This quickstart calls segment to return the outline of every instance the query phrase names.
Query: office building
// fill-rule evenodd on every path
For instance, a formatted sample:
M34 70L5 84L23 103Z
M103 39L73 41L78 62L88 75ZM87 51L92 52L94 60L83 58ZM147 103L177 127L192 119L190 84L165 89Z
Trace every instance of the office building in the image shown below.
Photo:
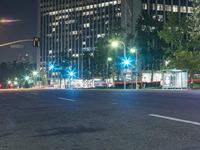
M135 3L131 0L40 0L40 16L41 44L41 67L48 69L49 64L59 65L62 61L66 61L57 56L62 53L66 53L69 57L73 58L71 62L71 67L77 70L78 78L84 78L84 69L87 63L85 63L84 52L91 52L95 50L96 43L98 42L98 39L103 37L110 33L118 23L123 28L127 27L128 28L127 32L133 32L135 24L137 24L132 22L137 18L140 8L136 7L140 2L140 0L135 0ZM139 10L135 12L133 10ZM92 58L92 52L91 55Z

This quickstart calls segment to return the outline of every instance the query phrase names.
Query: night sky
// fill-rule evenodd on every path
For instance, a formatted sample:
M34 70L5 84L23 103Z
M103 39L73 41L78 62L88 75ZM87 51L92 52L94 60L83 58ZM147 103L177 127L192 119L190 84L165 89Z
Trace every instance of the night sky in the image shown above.
M11 24L0 24L0 44L17 40L24 39L28 39L32 38L37 35L37 26L38 24L37 19L38 15L37 0L0 0L0 19L5 18L21 20L20 22L16 22ZM10 46L2 48L0 48L0 62L7 61L5 62L16 60L19 54L24 54L27 52L31 53L32 56L33 54L33 61L35 61L35 50L32 46L32 43L27 43L25 44L18 44L11 48ZM15 48L16 46L22 48Z

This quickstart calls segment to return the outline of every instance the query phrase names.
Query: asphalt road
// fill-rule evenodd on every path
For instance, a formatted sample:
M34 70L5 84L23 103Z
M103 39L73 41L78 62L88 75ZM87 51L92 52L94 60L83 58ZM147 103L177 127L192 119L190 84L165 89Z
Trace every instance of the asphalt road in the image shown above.
M200 150L200 91L142 91L104 90L29 90L25 91L0 91L0 150Z

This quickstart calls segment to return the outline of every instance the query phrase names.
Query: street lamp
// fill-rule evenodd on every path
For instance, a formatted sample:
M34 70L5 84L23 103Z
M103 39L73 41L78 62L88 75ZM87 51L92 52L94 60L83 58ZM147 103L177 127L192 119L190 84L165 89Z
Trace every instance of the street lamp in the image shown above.
M107 61L111 62L112 60L112 58L110 57L108 57Z
M111 46L114 48L118 48L120 45L121 43L123 45L124 51L124 60L126 57L126 46L124 42L122 41L114 40L116 41L112 41Z
M17 86L18 84L18 82L16 81L14 81L14 85Z
M12 83L13 82L9 80L7 83L8 83L8 85Z
M131 63L130 59L124 59L123 62L124 67L128 67L130 64Z
M137 52L136 48L131 48L130 51L132 53L136 53Z
M68 72L69 79L70 83L70 89L72 85L72 81L75 76L75 72L74 71L70 69Z
M54 69L54 65L53 64L49 66L49 70L53 70Z
M126 46L124 42L122 41L115 40L114 42L113 40L111 44L113 48L115 48L119 47L120 44L122 44L124 49L124 60L127 60L126 53ZM124 89L126 89L126 70L124 73ZM126 61L126 63L127 63L127 62Z
M70 78L73 78L74 76L74 72L70 71L69 74Z
M25 76L25 81L29 81L30 77L29 76Z
M38 74L38 72L37 71L33 71L32 73L35 78Z
M113 48L115 48L119 47L119 41L112 41L111 45L112 45Z
M137 88L138 76L137 72L138 74L138 52L136 48L132 48L131 47L130 52L136 55L135 67L136 73L136 82L135 80L136 86L136 90Z
M25 83L24 87L25 85L25 88L29 88L30 77L27 75L24 77Z

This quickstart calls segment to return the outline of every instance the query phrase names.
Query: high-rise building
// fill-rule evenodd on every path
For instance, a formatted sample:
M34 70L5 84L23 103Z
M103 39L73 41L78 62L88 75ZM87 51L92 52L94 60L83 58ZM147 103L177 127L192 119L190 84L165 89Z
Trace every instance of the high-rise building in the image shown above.
M135 23L133 23L136 19L141 8L136 6L140 5L140 0L120 0L40 0L40 16L41 44L41 66L48 69L48 65L54 63L52 64L59 65L63 60L58 54L67 53L69 57L73 58L71 62L71 66L76 69L78 73L78 77L83 78L85 74L83 74L85 65L84 62L84 52L90 51L91 52L95 50L96 43L98 42L98 39L103 37L110 33L114 29L116 25L120 25L121 27L128 28L128 32L134 32ZM137 10L135 12L132 10Z

